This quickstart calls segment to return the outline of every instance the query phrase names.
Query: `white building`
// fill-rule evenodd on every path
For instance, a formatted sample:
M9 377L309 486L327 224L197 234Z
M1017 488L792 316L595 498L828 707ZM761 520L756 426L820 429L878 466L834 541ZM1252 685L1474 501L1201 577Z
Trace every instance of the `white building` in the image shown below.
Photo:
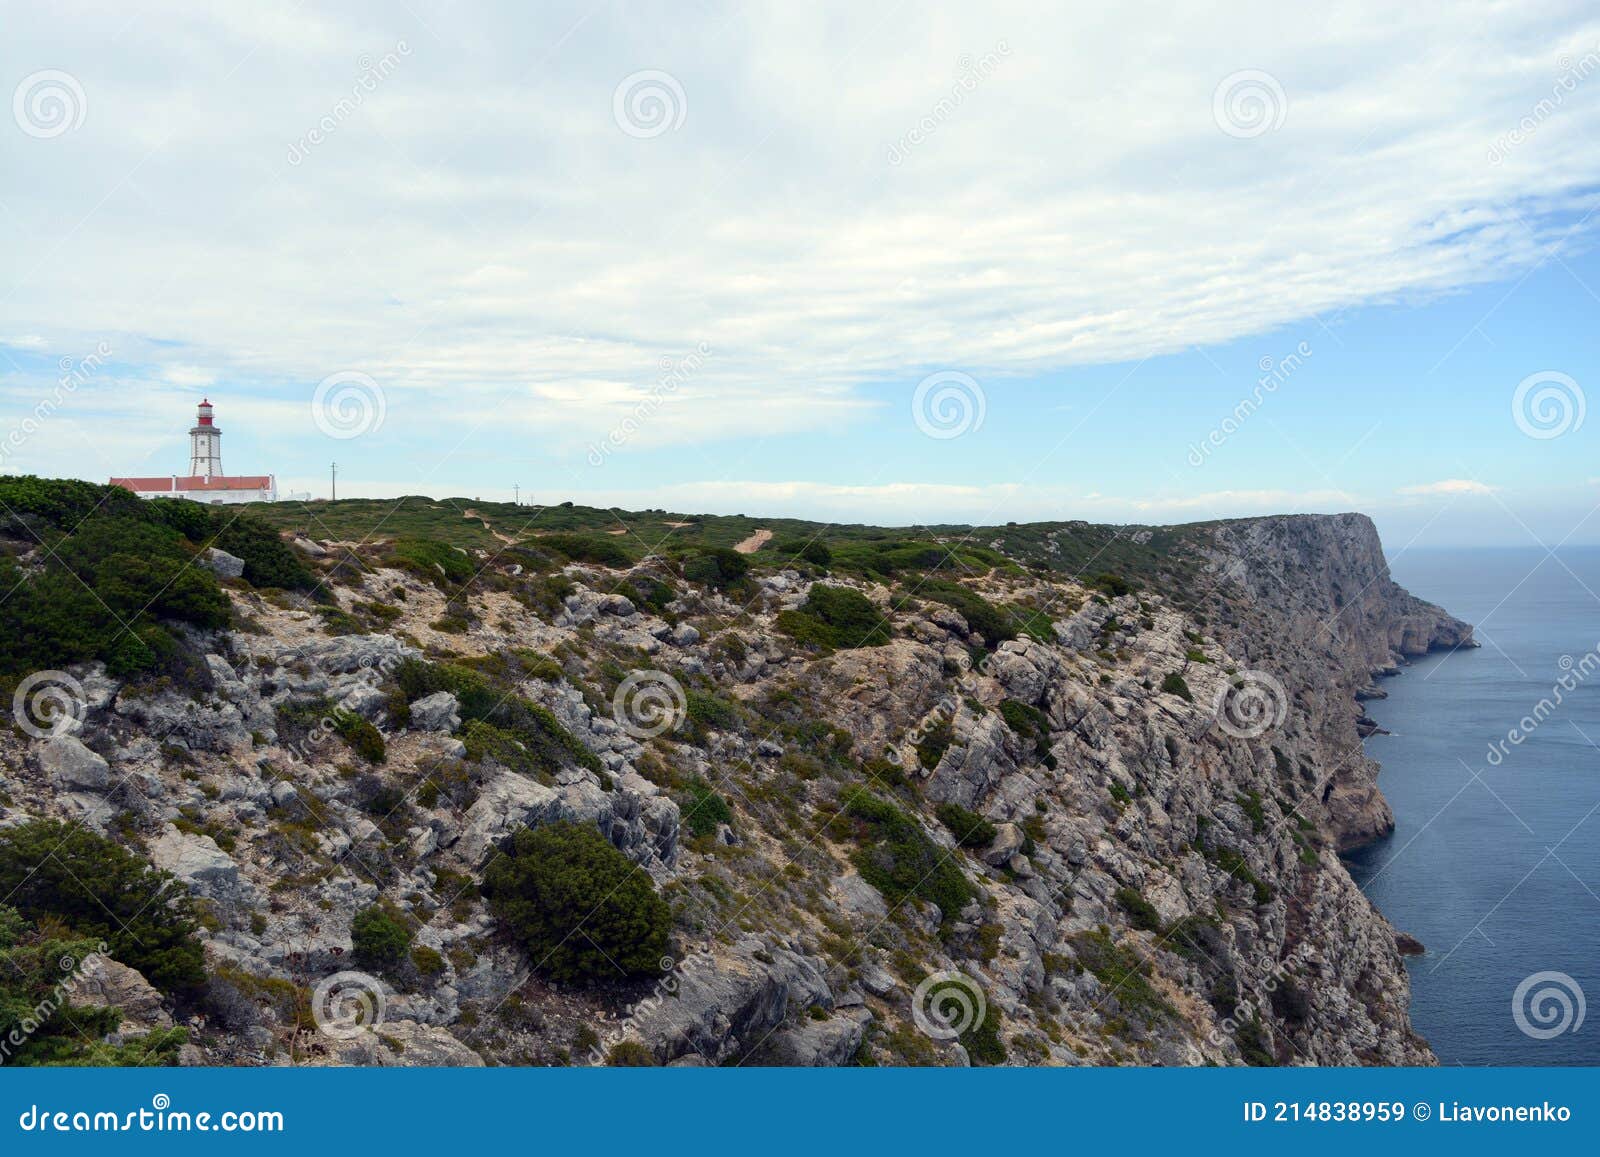
M142 498L175 497L213 504L226 504L271 501L278 500L274 475L252 475L228 476L223 472L221 454L221 429L215 425L212 405L204 399L198 409L196 424L190 430L190 468L187 476L112 477L109 484L124 487Z

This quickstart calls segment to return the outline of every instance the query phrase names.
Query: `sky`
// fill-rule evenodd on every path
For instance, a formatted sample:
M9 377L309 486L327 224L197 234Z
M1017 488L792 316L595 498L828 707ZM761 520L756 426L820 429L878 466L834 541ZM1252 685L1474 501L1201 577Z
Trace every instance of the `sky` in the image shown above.
M342 497L423 494L900 524L1083 519L1150 524L1280 512L1366 510L1391 546L1600 543L1600 417L1586 412L1599 354L1600 10L1583 3L1231 5L1228 15L1177 4L1127 4L1076 12L1013 4L260 4L6 4L0 66L0 297L0 471L89 478L187 471L187 429L202 396L215 403L227 471L276 474L281 491L326 495L333 460Z

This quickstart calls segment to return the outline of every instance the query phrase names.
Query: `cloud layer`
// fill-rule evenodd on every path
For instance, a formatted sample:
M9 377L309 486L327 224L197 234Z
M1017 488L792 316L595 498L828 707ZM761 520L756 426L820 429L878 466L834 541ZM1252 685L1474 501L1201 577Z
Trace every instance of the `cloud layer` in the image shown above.
M120 400L153 416L183 389L247 380L256 393L234 409L292 432L317 380L355 370L381 383L392 429L469 440L485 427L585 447L649 405L641 445L677 446L771 430L827 433L871 413L866 387L955 368L989 382L1203 346L1375 302L1403 301L1519 274L1552 248L1571 244L1600 184L1600 20L1581 4L1356 6L1316 14L1265 4L1201 21L1179 4L1122 6L1114 22L1024 5L851 6L457 7L368 5L331 13L289 5L217 12L70 3L8 16L8 86L33 69L63 69L82 87L83 123L55 137L0 131L0 165L28 179L7 184L1 221L0 331L11 346L74 354L106 339L140 367ZM13 406L24 406L38 382L19 372L5 382ZM662 376L698 349L707 354L669 391Z

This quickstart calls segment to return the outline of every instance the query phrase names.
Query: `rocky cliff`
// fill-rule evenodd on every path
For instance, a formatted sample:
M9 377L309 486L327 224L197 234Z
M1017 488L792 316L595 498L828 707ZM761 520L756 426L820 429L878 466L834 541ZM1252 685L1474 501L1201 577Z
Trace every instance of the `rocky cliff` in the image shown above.
M667 1064L1411 1064L1432 1060L1407 1020L1408 985L1391 927L1356 888L1337 855L1392 826L1361 740L1360 698L1413 654L1471 643L1471 629L1394 585L1370 520L1345 515L1251 520L1186 528L1176 549L1199 566L1190 589L1084 583L1048 569L1016 566L903 578L893 586L812 569L757 569L735 590L653 557L628 568L575 563L544 576L485 551L472 589L451 589L348 542L298 544L327 580L334 606L231 583L235 628L185 636L206 659L202 688L122 684L97 666L72 672L83 690L83 724L73 735L0 737L5 827L39 816L69 817L139 849L202 902L210 989L202 1002L156 1009L138 975L121 977L146 1019L173 1014L192 1028L186 1059L211 1063L582 1063L610 1058ZM672 947L657 976L557 985L496 925L476 886L513 831L562 819L598 828L672 904ZM396 673L409 661L475 671L561 739L540 767L463 717L455 692L408 693ZM412 956L387 970L353 969L353 920L378 905L409 923ZM376 1026L330 1032L319 1002L341 983L368 1001ZM827 617L844 590L865 597L873 625L858 639ZM362 758L357 729L314 725L329 703L382 736L382 759Z

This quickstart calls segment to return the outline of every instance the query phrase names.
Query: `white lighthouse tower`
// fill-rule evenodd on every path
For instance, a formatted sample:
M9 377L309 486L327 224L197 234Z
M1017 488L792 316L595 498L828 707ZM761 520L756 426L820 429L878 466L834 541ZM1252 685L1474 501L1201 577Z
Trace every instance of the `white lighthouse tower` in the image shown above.
M198 406L197 423L189 432L191 443L191 462L189 476L210 479L223 476L220 448L221 429L214 425L213 408L207 399Z
M275 478L272 474L228 476L223 473L220 448L221 430L214 423L213 408L208 399L199 404L196 423L190 430L190 468L186 476L112 477L110 483L131 491L142 498L180 498L212 504L222 504L278 501Z

